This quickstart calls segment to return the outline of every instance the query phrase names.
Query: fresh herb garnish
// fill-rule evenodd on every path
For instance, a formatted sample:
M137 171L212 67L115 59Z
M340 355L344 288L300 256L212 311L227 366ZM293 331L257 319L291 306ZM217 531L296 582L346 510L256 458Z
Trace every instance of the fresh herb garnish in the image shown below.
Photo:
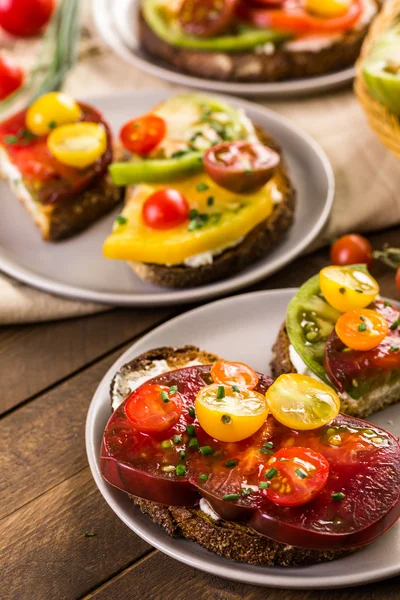
M186 425L186 430L187 434L191 437L196 437L196 433L195 428L193 425Z
M225 396L225 389L223 385L219 385L217 391L217 398L218 400L222 400Z
M176 474L179 476L184 476L186 473L186 467L184 465L178 464L176 467Z
M176 151L171 154L171 158L179 158L186 155L191 152L193 152L189 149L182 149L177 151Z
M345 498L345 494L342 492L338 492L336 493L332 493L332 495L331 496L334 501L340 501L344 499Z
M234 385L233 385L231 389L232 389L233 392L240 393L240 388L238 386Z
M200 480L203 481L207 481L209 479L209 475L207 474L200 474L199 477Z
M399 346L395 345L394 345L390 347L390 351L393 352L397 352L400 348Z
M242 488L241 493L243 494L241 495L247 496L251 495L253 492L252 488Z
M365 293L362 291L364 290L359 289L355 289L355 292L361 294Z
M96 536L96 533L92 532L85 532L84 535L86 537L92 537Z
M360 323L358 326L358 331L361 332L365 332L367 329L367 324L365 323Z
M57 126L57 122L53 120L48 123L49 130L50 128L51 130L56 128Z
M181 450L179 453L179 455L181 460L185 460L186 456L186 454L184 450Z
M270 481L262 481L261 483L260 481L259 488L262 489L268 489L270 486Z
M19 141L18 137L15 135L8 135L4 137L4 139L5 143L9 145L14 145L18 143Z
M341 294L345 294L346 291L344 287L340 287L339 290L339 291Z
M273 455L275 453L272 450L264 447L263 447L259 449L259 452L263 454L269 455Z
M278 470L276 468L272 467L265 473L264 477L267 479L271 479L278 474Z
M229 415L225 414L221 416L221 419L222 423L226 424L230 424L232 422L232 418Z
M198 438L192 437L189 442L188 447L192 449L197 449L199 447L199 443L197 439Z
M118 225L122 225L126 224L128 220L127 219L125 216L119 215L115 220Z
M177 385L172 385L171 387L170 385L169 392L171 394L176 394L178 390Z
M189 406L188 409L188 413L191 418L195 418L196 414L195 412L195 408L193 406Z
M201 182L196 186L196 190L199 192L202 192L207 190L209 189L209 185L203 182Z
M227 494L222 497L222 499L225 501L235 501L239 499L240 498L240 494Z
M228 460L225 464L225 465L227 468L231 468L235 467L238 463L238 460L234 459L230 460Z
M295 471L296 474L302 479L306 478L307 477L307 473L300 468L297 468Z
M176 445L181 443L182 439L182 437L181 436L176 434L177 435L174 435L172 439L173 439L173 443L176 444Z
M202 455L205 456L212 454L213 454L213 451L211 447L207 445L208 446L203 446L199 449Z
M215 197L211 196L207 198L207 204L208 206L212 206L214 203L214 198Z
M271 442L266 442L262 445L266 448L272 449L274 448L274 444Z
M387 301L385 301L384 304L385 307L392 307L391 303Z
M164 403L168 403L170 401L168 393L164 391L161 391L160 393L161 399L162 399Z
M400 317L395 320L397 321L393 321L395 322L390 326L390 330L394 331L396 328L400 326Z
M189 221L188 230L193 231L197 230L205 226L209 219L209 215L206 213L199 213L196 209L192 209L189 213Z

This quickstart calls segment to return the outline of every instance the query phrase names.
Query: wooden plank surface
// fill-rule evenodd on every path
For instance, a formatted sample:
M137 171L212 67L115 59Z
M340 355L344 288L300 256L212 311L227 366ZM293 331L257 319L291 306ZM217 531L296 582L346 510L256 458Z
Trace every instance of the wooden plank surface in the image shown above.
M3 467L0 494L0 538L5 551L2 598L16 600L76 600L83 598L130 600L179 600L189 597L194 600L339 600L393 600L399 598L400 578L351 590L305 591L269 590L233 583L188 568L152 549L125 526L108 507L93 482L87 463L84 442L85 417L92 395L102 377L115 360L134 339L183 308L172 308L146 311L119 309L103 314L63 322L4 328L0 332L0 360L3 388L2 409L7 412L0 425L0 453ZM301 258L267 280L253 286L252 290L297 286L328 263L328 252L323 250ZM379 279L383 295L395 297L394 272L382 265L374 265L374 274ZM370 237L378 249L385 243L400 245L400 227ZM85 537L85 532L97 533L92 537Z

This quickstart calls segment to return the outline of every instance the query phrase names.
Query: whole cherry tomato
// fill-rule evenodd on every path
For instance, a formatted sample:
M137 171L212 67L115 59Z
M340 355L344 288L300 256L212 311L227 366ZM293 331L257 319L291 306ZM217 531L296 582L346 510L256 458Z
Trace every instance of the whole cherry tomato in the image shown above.
M1 53L0 56L0 101L6 98L22 86L24 75L23 71L17 62L11 56Z
M179 191L172 189L161 189L150 195L144 203L142 211L144 223L149 227L153 229L163 230L179 226L189 219L189 206L184 196Z
M373 261L373 249L369 241L365 238L357 234L351 234L338 238L333 244L330 251L330 260L333 265L345 266L355 264L366 264L370 268Z
M153 150L165 137L167 129L166 122L160 117L153 114L149 114L130 121L123 126L120 132L120 138L122 143L126 149L135 154L146 154Z
M53 13L55 6L55 0L0 0L0 26L9 34L20 37L28 37L37 34L50 19Z

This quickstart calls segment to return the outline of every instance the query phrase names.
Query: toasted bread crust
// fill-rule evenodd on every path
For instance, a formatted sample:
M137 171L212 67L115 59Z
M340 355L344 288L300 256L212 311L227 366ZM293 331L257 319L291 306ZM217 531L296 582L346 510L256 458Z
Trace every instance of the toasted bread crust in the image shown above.
M138 22L138 31L140 46L152 56L162 60L179 70L204 78L237 82L270 82L319 75L341 70L354 64L360 52L361 46L368 30L369 24L357 31L353 30L344 35L335 43L318 51L293 51L277 48L273 54L264 54L251 51L233 53L215 52L208 52L174 47L157 36L148 25L140 11Z
M240 271L265 256L282 238L285 233L293 224L296 194L284 162L282 160L277 173L278 188L282 194L283 199L273 207L273 211L269 218L257 226L236 246L227 250L215 257L212 263L195 268L182 265L172 266L144 263L129 263L133 270L142 279L161 286L173 288L188 288L208 284L225 278ZM279 144L266 133L257 127L257 133L261 141L265 144L280 152Z

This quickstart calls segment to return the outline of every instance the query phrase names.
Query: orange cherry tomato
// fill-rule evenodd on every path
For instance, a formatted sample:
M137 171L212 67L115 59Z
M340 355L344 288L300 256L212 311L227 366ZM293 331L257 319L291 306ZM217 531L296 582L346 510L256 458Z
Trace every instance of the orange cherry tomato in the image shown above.
M325 486L329 475L329 464L323 455L309 448L301 447L292 447L279 450L261 469L259 478L263 485L265 494L271 501L280 506L298 506L311 502ZM265 487L269 483L269 487Z
M125 406L125 413L136 429L142 432L151 434L164 432L176 424L182 412L182 399L179 392L171 393L168 388L170 387L152 384L143 384L129 396Z
M373 310L367 309L356 309L343 313L338 320L335 327L337 335L344 344L353 350L366 351L370 350L378 346L385 338L389 331L389 326L387 321L384 316Z
M167 129L166 122L160 116L149 114L130 121L123 126L120 132L120 138L122 143L126 149L135 154L146 154L152 151L165 137Z
M225 361L221 360L214 363L211 369L211 374L212 378L215 383L223 384L229 386L236 386L249 389L253 389L257 386L259 379L257 373L249 366L243 363Z
M369 241L365 238L357 234L351 234L340 237L336 240L331 247L330 254L330 260L333 265L344 266L359 264L365 264L370 268L373 261L373 248Z
M142 212L144 221L147 226L153 229L164 230L179 226L188 220L190 208L186 199L178 190L170 189L162 189L155 192L148 197L143 206Z

